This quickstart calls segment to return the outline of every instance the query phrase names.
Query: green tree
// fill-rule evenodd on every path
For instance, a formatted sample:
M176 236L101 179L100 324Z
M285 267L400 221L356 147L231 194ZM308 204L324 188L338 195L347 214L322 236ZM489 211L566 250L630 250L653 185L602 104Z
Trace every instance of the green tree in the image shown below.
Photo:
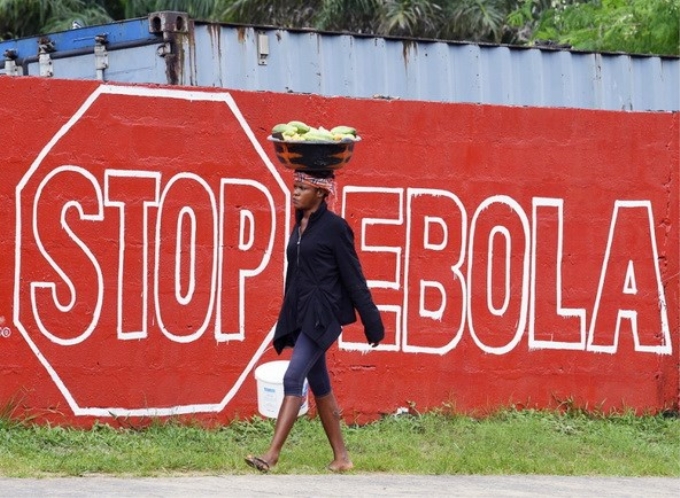
M380 3L379 8L376 12L377 33L386 35L432 37L437 35L442 21L443 8L438 4L429 0L387 0Z
M288 0L235 0L226 12L227 16L224 20L236 22L277 25L285 27L306 27L323 30L373 34L381 36L401 36L495 42L503 40L505 32L505 17L519 6L519 0L314 0L310 1Z
M582 50L627 52L646 54L678 54L680 50L680 0L0 0L0 39L23 37L69 29L74 21L85 26L144 16L158 10L180 10L197 20L276 26L284 28L305 28L389 36L431 38L446 40L515 44L523 45L548 40L552 43L566 44Z
M568 0L558 0L553 7L542 13L533 36L533 40L550 40L571 45L573 48L590 51L607 51L645 54L680 55L680 0L596 0L590 1Z
M227 8L235 0L62 0L0 0L0 39L17 38L70 29L75 21L83 26L109 23L114 21L145 16L152 12L162 10L175 10L187 12L192 18L206 20L220 20Z
M220 20L219 18L223 16L226 9L234 0L124 0L111 0L103 2L110 13L115 14L116 19L128 19L132 18L143 17L152 12L168 10L187 12L188 15L194 19L205 20Z
M278 26L285 28L317 28L314 24L315 17L323 8L323 0L269 0L265 1L257 0L232 0L223 11L222 21L250 24Z
M508 29L505 19L518 5L518 0L189 0L0 0L0 36L4 38L20 37L67 29L75 20L84 25L99 24L129 18L142 17L154 11L165 10L185 10L192 18L200 20L276 26L287 28L308 28L322 30L372 34L380 36L401 36L489 42L515 42L514 32Z
M515 0L457 0L459 1L448 2L440 29L439 37L445 39L500 43L501 42L514 43L514 33L507 29L506 19L512 11L518 8L519 3Z
M0 0L0 38L7 39L29 36L42 33L59 31L70 29L73 23L77 22L82 25L87 25L107 23L113 20L104 7L100 2L84 0Z

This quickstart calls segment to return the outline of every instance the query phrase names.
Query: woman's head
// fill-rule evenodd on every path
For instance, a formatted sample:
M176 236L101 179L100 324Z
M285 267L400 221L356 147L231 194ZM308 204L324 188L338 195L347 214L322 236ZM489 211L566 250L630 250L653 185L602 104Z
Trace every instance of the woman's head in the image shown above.
M334 178L334 173L331 171L302 171L296 170L294 176L293 203L297 209L308 210L314 210L329 194L333 195L335 191Z
M301 183L311 187L323 190L326 196L327 194L334 195L335 191L334 173L330 170L310 171L306 171L296 170L294 174L294 183Z

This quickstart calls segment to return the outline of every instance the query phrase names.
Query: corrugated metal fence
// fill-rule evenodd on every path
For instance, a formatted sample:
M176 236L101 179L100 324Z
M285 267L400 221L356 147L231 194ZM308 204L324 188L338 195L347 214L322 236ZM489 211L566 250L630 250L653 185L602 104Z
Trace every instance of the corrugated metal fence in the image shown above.
M456 43L426 40L380 38L371 36L193 22L180 12L159 12L144 18L106 25L83 28L28 40L18 40L0 43L0 51L6 58L0 66L8 74L32 74L65 78L99 78L109 81L210 86L242 90L304 93L361 98L396 98L412 100L477 103L520 106L559 107L633 111L680 111L680 58L578 52L565 50Z

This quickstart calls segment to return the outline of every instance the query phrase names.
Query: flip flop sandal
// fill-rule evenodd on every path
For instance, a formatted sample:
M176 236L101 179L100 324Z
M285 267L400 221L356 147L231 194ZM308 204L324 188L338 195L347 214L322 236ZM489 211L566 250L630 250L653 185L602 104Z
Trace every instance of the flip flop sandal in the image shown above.
M270 467L269 463L262 459L256 456L249 455L245 458L245 462L250 466L256 469L261 472L265 473L270 471Z

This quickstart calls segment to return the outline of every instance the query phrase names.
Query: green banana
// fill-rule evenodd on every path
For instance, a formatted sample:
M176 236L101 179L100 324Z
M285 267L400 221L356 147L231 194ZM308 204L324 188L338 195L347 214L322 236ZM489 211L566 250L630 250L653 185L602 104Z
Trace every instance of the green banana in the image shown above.
M356 130L354 127L342 125L341 125L333 127L330 131L333 134L347 135L351 135L356 136Z
M288 124L284 123L281 123L274 126L271 131L272 134L277 133L284 133L288 127Z
M333 141L334 139L333 134L326 130L318 129L311 129L302 135L302 138L306 141Z
M287 123L290 127L291 126L295 127L298 133L303 134L309 131L310 131L310 126L303 122L294 120Z

